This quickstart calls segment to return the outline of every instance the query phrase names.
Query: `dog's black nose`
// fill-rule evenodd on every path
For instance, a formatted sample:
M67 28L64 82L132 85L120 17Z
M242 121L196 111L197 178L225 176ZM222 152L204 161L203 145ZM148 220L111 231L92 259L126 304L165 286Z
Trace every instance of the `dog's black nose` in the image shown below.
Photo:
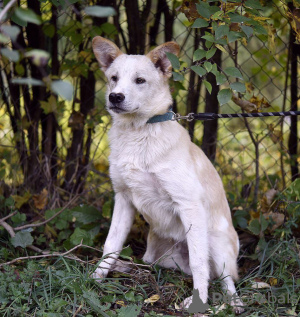
M124 101L125 97L124 94L120 93L110 93L109 96L109 101L113 103L122 103L120 102Z

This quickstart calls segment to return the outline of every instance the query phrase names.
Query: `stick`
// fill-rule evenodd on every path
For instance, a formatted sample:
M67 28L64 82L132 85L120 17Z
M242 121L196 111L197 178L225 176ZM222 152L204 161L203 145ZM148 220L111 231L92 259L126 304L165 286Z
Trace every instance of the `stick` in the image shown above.
M22 230L27 228L38 227L43 225L49 222L59 215L60 214L68 207L73 203L79 198L79 195L77 195L72 199L59 211L54 215L48 219L42 222L34 224L29 224L14 228L15 232L16 231Z
M18 0L11 0L3 9L0 14L0 24L2 20L4 18L6 14L9 10L17 1Z
M4 267L3 266L12 264L19 261L30 259L34 259L50 257L62 257L66 256L77 249L83 246L86 246L81 243L80 244L69 250L64 253L56 253L48 254L33 256L20 257L8 262L0 264L0 267ZM76 257L74 258L72 257L71 259L85 263L87 263L86 262ZM69 256L68 258L70 258Z

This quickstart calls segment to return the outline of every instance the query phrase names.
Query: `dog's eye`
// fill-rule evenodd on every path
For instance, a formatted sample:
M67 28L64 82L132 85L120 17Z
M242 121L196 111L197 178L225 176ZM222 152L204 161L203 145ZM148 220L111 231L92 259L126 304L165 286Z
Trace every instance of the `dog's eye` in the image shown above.
M116 77L118 76L113 76L112 75L111 80L116 82L118 78Z
M140 78L140 77L136 79L136 84L142 84L146 82L147 81L143 78Z

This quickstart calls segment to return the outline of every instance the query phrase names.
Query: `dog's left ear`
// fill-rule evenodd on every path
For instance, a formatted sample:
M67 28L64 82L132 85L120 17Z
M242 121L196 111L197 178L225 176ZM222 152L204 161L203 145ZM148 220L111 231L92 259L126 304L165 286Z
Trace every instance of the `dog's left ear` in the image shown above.
M160 69L167 78L171 77L172 73L172 67L171 63L167 57L165 52L168 52L178 56L179 52L180 49L178 44L174 42L167 42L157 47L148 53L146 56L154 63L155 67Z

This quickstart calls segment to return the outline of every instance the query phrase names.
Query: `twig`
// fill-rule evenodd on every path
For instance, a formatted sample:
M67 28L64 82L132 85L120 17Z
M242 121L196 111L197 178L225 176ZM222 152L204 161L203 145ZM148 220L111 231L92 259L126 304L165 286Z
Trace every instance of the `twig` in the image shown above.
M257 106L254 104L246 100L240 99L237 95L233 94L232 97L232 101L241 108L241 109L246 111L249 112L249 108L253 111L257 111Z
M15 236L15 232L13 227L12 227L6 222L2 219L6 219L10 217L15 213L13 213L9 215L0 220L0 225L5 228L12 238ZM44 254L48 254L50 252L48 251L44 251L39 248L32 245L29 245L26 247L36 252Z
M7 223L5 221L1 220L0 223L1 226L5 228L10 235L12 237L16 236L15 235L14 229Z
M0 15L0 24L2 20L4 18L6 14L9 10L17 1L18 0L11 0L4 8L1 12Z
M34 227L38 227L46 224L47 223L51 221L55 218L60 214L68 207L73 203L79 198L79 195L76 195L59 211L51 217L48 219L42 222L33 224L29 224L18 227L15 227L14 230L17 231L22 230L28 228Z
M86 246L81 243L80 244L69 250L63 253L58 253L46 254L34 256L30 256L15 258L14 260L4 263L0 264L0 267L2 267L6 265L10 265L16 262L24 260L32 259L36 259L50 257L65 257L72 252L81 247L85 247ZM85 263L87 263L86 262L76 257L72 257L71 259ZM66 257L69 258L71 257Z
M5 218L0 219L0 223L10 218L16 214L17 214L18 211L16 211L12 213L4 217Z
M79 313L82 308L82 305L80 305L73 315L72 317L76 317L78 313Z

